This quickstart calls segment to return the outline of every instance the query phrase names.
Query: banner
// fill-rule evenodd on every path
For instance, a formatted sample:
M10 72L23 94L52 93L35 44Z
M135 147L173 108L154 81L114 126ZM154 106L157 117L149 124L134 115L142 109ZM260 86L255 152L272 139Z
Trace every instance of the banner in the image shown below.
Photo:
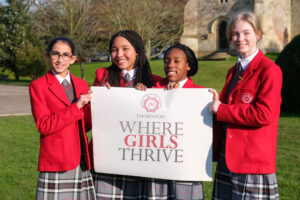
M93 94L91 104L92 111L94 166L95 172L114 174L189 181L212 181L212 115L209 111L209 104L212 100L212 95L207 89L193 88L167 90L161 89L147 89L147 91L142 91L132 88L121 88L113 87L109 89L105 87L91 87Z

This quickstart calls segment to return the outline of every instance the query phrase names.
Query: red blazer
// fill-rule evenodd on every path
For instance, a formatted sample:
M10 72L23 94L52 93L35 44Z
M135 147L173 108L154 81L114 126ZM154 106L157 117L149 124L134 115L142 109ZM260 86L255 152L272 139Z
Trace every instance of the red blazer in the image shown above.
M101 84L102 86L104 85L107 78L108 74L107 68L100 68L96 70L96 77L94 81L94 86L99 86L100 82L104 76L105 77L106 77ZM153 84L155 84L163 78L161 77L153 74L149 75L151 76L151 81L152 79ZM119 87L124 87L125 85L124 81L122 78L120 84L121 86Z
M226 82L224 87L220 94L220 100L222 103L219 107L216 117L217 122L214 125L214 160L217 161L219 142L222 131L222 126L220 122L227 122L227 132L225 154L226 162L229 169L234 173L257 174L264 174L275 173L276 165L276 155L277 129L280 113L281 97L282 75L281 69L273 62L269 59L265 57L260 50L248 66L228 97L228 104L224 103L230 81L235 71L235 66L230 69L227 75Z
M186 77L188 78L187 82L183 85L183 88L204 88L203 86L197 85L193 83L193 81L190 77ZM165 87L168 83L169 82L167 78L164 78L160 80L161 81L156 82L155 86L152 87L154 88L165 88Z
M67 171L75 168L80 164L81 148L79 134L81 134L84 139L84 143L83 147L85 155L86 166L90 169L90 160L88 152L88 144L85 132L84 114L83 109L78 109L76 103L71 104L57 78L49 70L47 74L33 81L29 86L32 112L35 120L37 129L40 133L40 150L38 167L39 171ZM89 89L88 84L84 81L70 74L74 86L76 99L82 94L86 94ZM91 122L87 122L89 128ZM89 110L86 106L85 110Z

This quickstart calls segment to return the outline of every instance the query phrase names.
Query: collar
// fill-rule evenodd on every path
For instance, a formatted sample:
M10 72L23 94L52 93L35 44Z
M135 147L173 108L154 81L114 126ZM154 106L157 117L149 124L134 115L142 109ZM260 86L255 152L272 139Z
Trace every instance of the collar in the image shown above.
M59 82L61 84L64 79L66 79L69 83L70 85L71 81L69 70L66 77L64 78L63 78L59 75L52 69L51 70L51 71L55 76Z
M127 72L130 76L130 81L134 80L136 76L137 68L137 67L133 69L129 71L128 71L124 69L123 71L122 69L122 72L123 78Z
M183 88L183 87L187 81L188 80L187 76L185 79L179 82L179 88Z
M238 63L240 62L244 71L245 71L249 64L257 54L258 53L258 49L256 49L256 50L252 55L248 57L243 59L240 57L238 59Z

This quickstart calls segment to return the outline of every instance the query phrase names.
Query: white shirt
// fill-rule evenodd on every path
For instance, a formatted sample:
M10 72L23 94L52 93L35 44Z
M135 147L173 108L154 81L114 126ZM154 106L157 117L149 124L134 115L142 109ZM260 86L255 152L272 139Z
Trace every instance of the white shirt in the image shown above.
M238 59L238 63L240 62L243 69L245 71L249 64L257 54L258 53L258 49L256 49L256 50L252 55L248 57L243 59L240 57Z
M70 77L69 70L65 78L62 77L58 74L52 69L51 70L52 72L55 76L59 82L61 84L64 79L66 79L70 85L71 82L71 78Z
M125 70L122 70L123 78L127 72L128 73L130 77L130 81L134 80L136 76L137 68L135 68L129 71Z

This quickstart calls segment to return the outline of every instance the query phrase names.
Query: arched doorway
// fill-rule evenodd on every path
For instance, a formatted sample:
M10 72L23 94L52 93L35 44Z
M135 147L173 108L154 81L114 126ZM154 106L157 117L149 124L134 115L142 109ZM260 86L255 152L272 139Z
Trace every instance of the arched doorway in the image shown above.
M219 50L225 51L229 49L229 45L226 37L226 33L227 23L226 21L222 21L219 25L218 32L218 44Z

